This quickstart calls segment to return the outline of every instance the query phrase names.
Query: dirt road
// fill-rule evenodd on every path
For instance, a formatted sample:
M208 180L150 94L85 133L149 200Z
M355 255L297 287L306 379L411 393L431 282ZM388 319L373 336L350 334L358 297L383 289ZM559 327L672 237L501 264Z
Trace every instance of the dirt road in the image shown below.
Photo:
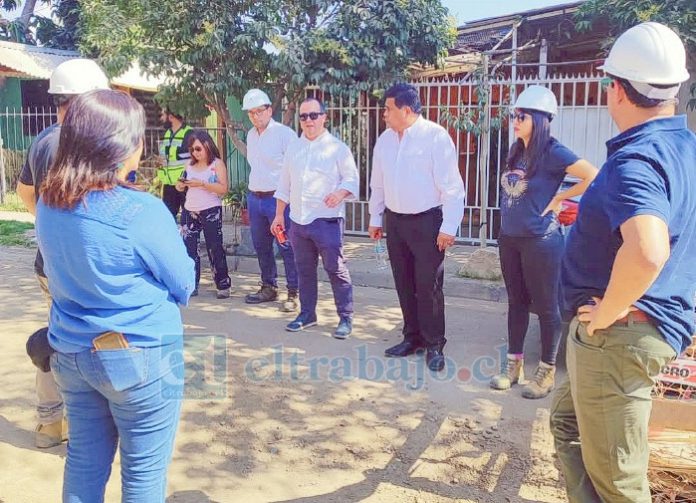
M273 306L247 306L242 296L256 288L257 277L235 275L236 292L231 300L219 301L206 288L184 312L187 334L187 390L169 478L169 503L236 502L412 502L429 503L474 502L566 502L555 468L548 422L550 399L532 401L521 399L518 388L507 394L488 390L488 378L498 368L505 334L505 305L451 298L447 298L448 371L433 378L419 356L402 361L382 359L384 349L400 340L400 315L394 290L356 287L356 331L348 341L338 341L329 336L336 322L329 285L320 285L320 326L292 336L282 329L288 317ZM33 447L34 407L34 369L23 351L27 336L45 323L45 306L32 273L33 251L14 248L0 249L0 491L0 501L7 503L59 502L65 446L41 451ZM120 501L120 472L116 466L106 492L108 502ZM529 336L528 373L534 370L538 334Z

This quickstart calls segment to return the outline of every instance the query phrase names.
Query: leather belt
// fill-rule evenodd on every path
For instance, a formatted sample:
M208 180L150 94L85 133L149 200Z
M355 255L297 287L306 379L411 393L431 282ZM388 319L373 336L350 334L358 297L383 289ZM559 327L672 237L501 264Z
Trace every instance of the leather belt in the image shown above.
M651 323L652 319L644 312L639 310L629 312L626 316L615 321L612 325L629 325L632 323L637 323L642 324L647 323Z
M385 208L386 212L396 216L406 218L419 217L427 215L441 211L442 206L436 206L422 212L416 213L401 213L395 212L389 209L390 208Z
M257 197L262 198L270 197L274 196L275 192L276 191L248 191L252 194Z
M645 312L638 310L630 312L624 317L615 321L613 324L616 325L629 325L632 323L651 323L651 319Z

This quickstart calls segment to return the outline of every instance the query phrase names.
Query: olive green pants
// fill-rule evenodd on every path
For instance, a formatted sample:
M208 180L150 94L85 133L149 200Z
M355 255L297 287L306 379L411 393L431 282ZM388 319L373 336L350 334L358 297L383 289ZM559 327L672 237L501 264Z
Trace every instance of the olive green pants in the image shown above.
M576 316L570 324L567 345L567 377L555 392L551 412L551 428L557 452L565 478L568 497L571 503L650 503L651 499L647 477L649 452L648 443L648 424L652 405L651 392L654 381L662 366L674 358L676 353L664 340L655 327L650 324L629 321L627 325L613 325L588 337L585 323L579 322Z

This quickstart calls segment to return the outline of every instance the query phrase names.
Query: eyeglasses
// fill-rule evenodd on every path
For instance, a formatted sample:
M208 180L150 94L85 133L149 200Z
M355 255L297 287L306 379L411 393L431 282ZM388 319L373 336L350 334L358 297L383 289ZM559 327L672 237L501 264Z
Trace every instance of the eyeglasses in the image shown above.
M323 112L312 112L310 113L303 113L299 114L299 118L301 122L305 122L309 119L314 120L312 121L316 120L321 116L326 114Z
M270 105L264 105L263 108L254 110L250 110L248 111L248 115L253 116L258 116L260 115L270 108Z
M203 148L198 146L190 148L191 153L192 152L202 152L203 150Z
M614 79L611 77L607 76L599 80L600 86L602 91L606 91L608 87L613 87Z
M511 119L514 121L524 122L529 115L530 114L528 114L524 112L516 112L511 114Z

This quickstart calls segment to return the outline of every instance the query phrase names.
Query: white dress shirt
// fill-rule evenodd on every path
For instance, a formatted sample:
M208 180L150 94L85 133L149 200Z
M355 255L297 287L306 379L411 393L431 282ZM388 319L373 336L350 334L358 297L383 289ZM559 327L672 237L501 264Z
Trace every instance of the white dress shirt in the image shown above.
M336 190L344 189L351 193L345 200L354 200L359 190L359 176L353 156L348 146L327 131L312 141L303 136L295 140L289 145L285 155L279 184L274 197L290 204L290 220L303 225L309 224L318 218L333 218L345 216L345 206L344 202L333 208L329 208L324 202L325 197Z
M265 130L260 134L255 127L248 132L247 139L247 159L251 167L249 178L249 190L256 191L273 191L277 189L284 156L287 147L293 140L297 139L297 134L290 128L271 119Z
M441 126L420 116L410 127L406 128L401 139L396 131L388 129L380 135L374 148L371 179L371 194L369 202L370 226L381 227L385 207L394 212L405 214L417 214L438 206L442 206L443 222L439 231L454 236L459 228L463 215L465 195L463 181L459 172L456 148L448 132Z

